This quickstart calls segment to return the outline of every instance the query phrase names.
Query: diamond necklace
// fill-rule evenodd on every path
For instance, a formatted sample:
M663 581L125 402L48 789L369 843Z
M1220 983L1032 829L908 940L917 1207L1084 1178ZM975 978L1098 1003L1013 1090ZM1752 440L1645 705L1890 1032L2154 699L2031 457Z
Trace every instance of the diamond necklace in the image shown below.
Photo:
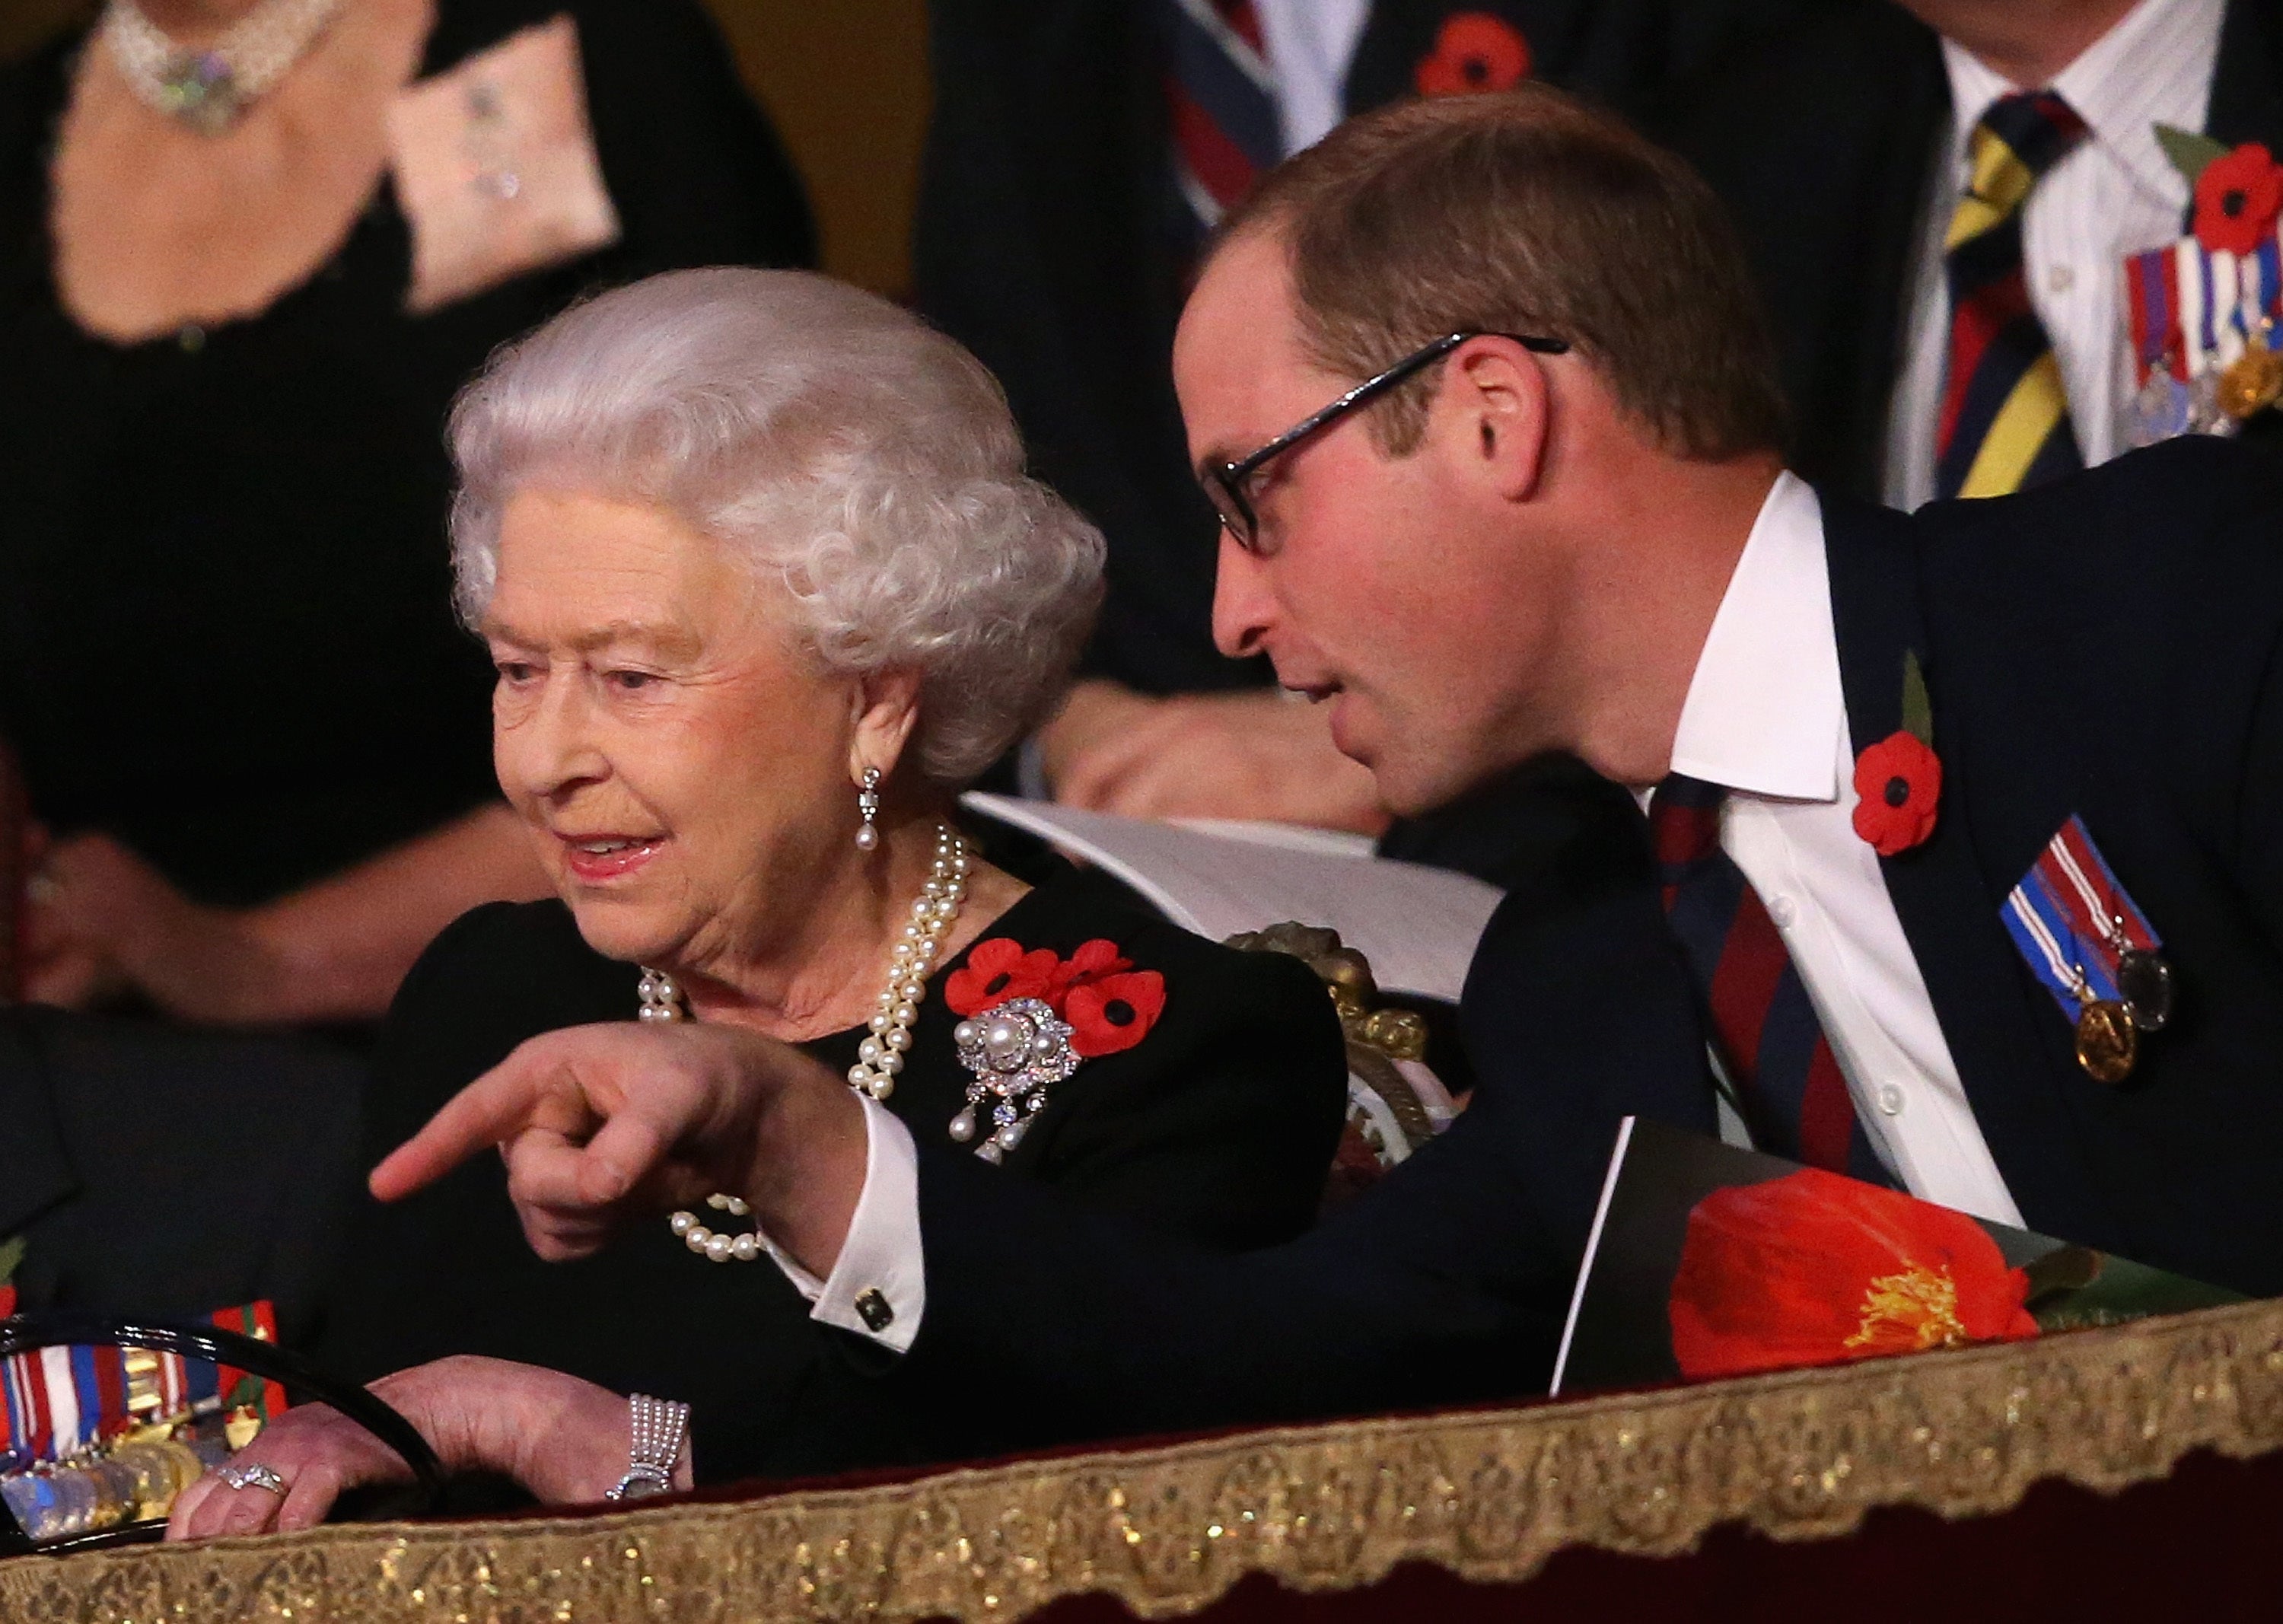
M146 105L209 137L227 131L250 104L269 90L303 55L339 11L344 0L264 0L202 51L184 49L152 23L133 0L109 0L99 31L129 88Z
M911 1033L935 958L958 917L966 893L970 861L964 839L948 824L938 824L931 871L892 949L885 984L869 1022L869 1035L859 1045L859 1060L846 1074L850 1087L880 1101L890 1097L913 1040ZM669 1228L691 1250L714 1261L751 1261L763 1250L760 1236L752 1230L732 1237L712 1230L690 1210L673 1213ZM676 1022L690 1019L681 990L668 973L644 967L637 991L640 1020ZM744 1201L717 1192L708 1198L707 1206L739 1217L748 1213Z

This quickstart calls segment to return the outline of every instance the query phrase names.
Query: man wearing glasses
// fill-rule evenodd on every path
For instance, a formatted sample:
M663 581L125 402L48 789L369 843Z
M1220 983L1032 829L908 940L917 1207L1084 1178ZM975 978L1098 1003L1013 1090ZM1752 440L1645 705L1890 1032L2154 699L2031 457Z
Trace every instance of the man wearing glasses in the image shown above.
M1197 472L1225 520L1214 623L1225 653L1266 653L1399 811L1435 807L1542 751L1569 751L1642 802L1635 862L1578 871L1500 910L1478 951L1461 1016L1475 1097L1448 1133L1297 1243L1235 1258L1166 1246L893 1130L867 1139L844 1085L791 1051L709 1042L702 1029L612 1034L487 1077L386 1169L390 1194L488 1144L506 1145L518 1186L565 1192L526 1219L538 1232L640 1206L661 1162L736 1178L766 1231L838 1295L878 1291L896 1310L880 1348L850 1348L856 1402L904 1405L931 1453L1520 1394L1541 1387L1618 1119L1646 1114L2256 1294L2283 1288L2283 551L2272 541L2282 494L2256 459L2210 442L2162 446L2030 496L1897 513L1822 495L1782 469L1777 392L1744 271L1710 193L1678 161L1555 92L1399 106L1355 121L1274 174L1219 240L1183 316L1174 367Z

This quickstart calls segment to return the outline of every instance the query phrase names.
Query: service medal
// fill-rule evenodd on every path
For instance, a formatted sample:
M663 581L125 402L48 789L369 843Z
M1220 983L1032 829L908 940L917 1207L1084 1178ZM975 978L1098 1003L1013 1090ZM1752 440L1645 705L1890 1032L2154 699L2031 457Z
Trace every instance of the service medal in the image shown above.
M2131 427L2135 445L2144 447L2187 433L2195 426L2192 389L2167 371L2154 371L2134 396Z
M2076 1056L2080 1066L2092 1079L2106 1084L2119 1084L2131 1076L2138 1056L2135 1025L2126 1006L2114 1000L2089 998L2083 1003L2076 1026Z
M2173 995L2172 974L2170 965L2159 954L2129 948L2120 954L2115 979L2118 990L2136 1027L2144 1032L2162 1031L2171 1016Z
M2032 972L2052 995L2073 1028L2076 1060L2088 1075L2103 1083L2117 1085L2131 1076L2138 1061L2138 1035L2162 1030L2172 1016L2174 978L2154 926L2122 885L2079 817L2071 816L2053 837L2007 898L2000 917Z
M2217 405L2230 418L2237 422L2245 421L2283 398L2283 355L2256 340L2220 373L2217 389Z
M2198 433L2218 433L2231 420L2219 402L2219 377L2217 370L2207 370L2193 379L2190 390L2190 407L2191 426Z

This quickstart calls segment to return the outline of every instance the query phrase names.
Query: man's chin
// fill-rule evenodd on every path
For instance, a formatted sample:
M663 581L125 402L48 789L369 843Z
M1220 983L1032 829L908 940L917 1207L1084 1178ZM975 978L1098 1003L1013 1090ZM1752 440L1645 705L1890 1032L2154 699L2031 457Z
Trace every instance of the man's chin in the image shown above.
M1373 772L1379 798L1398 818L1416 818L1439 810L1499 777L1506 767L1479 768L1474 763L1456 763L1433 760L1421 753L1393 750L1379 753L1375 760L1364 762Z
M1344 692L1331 701L1330 732L1334 747L1373 773L1377 795L1387 809L1399 817L1410 818L1437 811L1495 776L1504 768L1484 768L1475 761L1452 759L1434 749L1435 741L1416 729L1382 725L1377 713L1366 713L1351 694Z

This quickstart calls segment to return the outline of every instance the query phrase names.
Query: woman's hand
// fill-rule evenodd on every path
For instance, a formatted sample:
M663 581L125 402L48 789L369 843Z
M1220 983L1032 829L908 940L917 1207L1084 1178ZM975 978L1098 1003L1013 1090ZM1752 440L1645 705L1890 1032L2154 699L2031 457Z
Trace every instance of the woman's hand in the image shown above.
M599 1502L627 1470L631 1438L627 1400L608 1390L560 1372L493 1359L458 1355L399 1372L371 1384L371 1391L403 1415L429 1442L448 1472L492 1471L514 1479L546 1504ZM267 1465L286 1483L284 1494L257 1487L233 1488L212 1471L179 1495L168 1521L168 1540L304 1529L320 1523L342 1492L357 1487L411 1481L409 1469L388 1447L330 1407L313 1405L290 1410L269 1424L230 1464L234 1467ZM674 1471L677 1489L691 1486L687 1453Z
M549 1261L587 1256L624 1223L679 1206L696 1206L712 1191L742 1195L769 1237L819 1276L828 1275L844 1241L864 1183L869 1136L861 1107L845 1082L796 1048L725 1025L646 1026L611 1023L560 1030L532 1039L465 1089L371 1173L370 1191L384 1202L407 1197L487 1146L498 1145L507 1164L509 1191L533 1249Z
M1056 800L1062 804L1142 818L1201 817L1271 820L1377 835L1390 821L1369 769L1337 753L1323 711L1277 692L1253 691L1150 697L1096 678L1074 686L1062 711L1040 731L1046 776Z
M251 910L220 909L193 902L143 858L107 836L89 833L51 842L35 829L27 842L27 995L36 1002L81 1008L136 988L160 1010L182 1020L221 1026L275 1027L311 1021L374 1019L385 1011L405 972L436 933L467 909L494 898L526 899L549 894L526 832L506 807L483 807L329 878Z
M273 990L283 980L283 966L243 914L192 902L146 862L107 835L87 833L47 845L35 859L27 894L26 996L35 1002L82 1008L136 987L160 1009L182 1019L217 1024L254 1025L268 1019Z

